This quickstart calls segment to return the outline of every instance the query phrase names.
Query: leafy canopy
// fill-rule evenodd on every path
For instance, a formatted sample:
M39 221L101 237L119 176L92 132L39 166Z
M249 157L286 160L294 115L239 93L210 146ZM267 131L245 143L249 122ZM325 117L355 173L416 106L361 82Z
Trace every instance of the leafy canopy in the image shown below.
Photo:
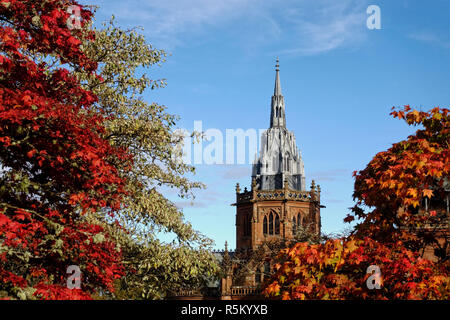
M123 249L124 262L128 267L125 277L118 284L122 296L137 298L159 298L170 292L181 288L204 285L209 278L216 276L218 266L211 252L212 241L193 229L190 223L186 222L181 211L163 195L163 190L175 189L181 197L191 198L193 189L205 187L201 183L191 181L185 176L195 173L194 168L178 160L182 158L180 145L184 138L174 132L177 117L167 113L165 107L154 103L148 104L140 95L147 89L155 89L165 85L164 80L152 80L147 73L165 61L166 52L154 49L136 29L124 30L115 26L114 17L108 23L103 23L102 29L90 28L86 32L95 31L95 41L84 43L84 51L88 57L99 64L99 78L88 72L80 71L76 73L86 89L95 93L99 101L94 105L108 115L105 136L112 145L127 149L133 156L133 164L130 168L118 161L119 173L127 183L125 187L127 193L123 200L124 206L116 216L122 228L117 228L108 221L103 219L101 214L95 216L104 222ZM172 233L175 239L173 243L163 243L157 238L160 232Z
M370 162L365 169L354 173L355 179L354 197L356 204L344 221L350 222L356 219L360 220L355 229L349 236L319 244L297 243L293 247L281 251L275 266L276 272L265 288L264 293L269 296L287 299L447 299L450 289L448 262L446 253L436 263L423 258L424 249L429 245L448 247L448 215L444 200L448 193L448 178L450 166L449 142L450 138L448 108L435 108L427 112L420 112L407 106L401 110L394 110L391 115L403 119L410 125L419 125L423 127L405 140L395 144L386 151L378 153ZM366 281L370 275L365 273L370 265L377 265L381 270L382 287L378 290L369 290ZM421 206L425 198L434 199L436 208L428 211Z
M123 274L120 250L103 227L86 219L87 213L98 212L112 217L121 206L126 190L126 177L119 173L118 162L124 167L131 165L131 156L124 147L114 146L106 139L105 114L99 112L93 107L98 98L93 92L83 87L71 71L75 69L96 76L97 63L85 54L82 49L83 42L91 43L94 39L94 34L70 29L67 24L68 17L67 6L78 5L75 1L60 1L0 0L0 147L0 294L11 298L86 299L99 290L114 291L114 280ZM82 288L70 291L66 285L68 265L78 265L83 271ZM82 25L88 24L93 13L81 6ZM60 64L54 67L49 63L52 59Z

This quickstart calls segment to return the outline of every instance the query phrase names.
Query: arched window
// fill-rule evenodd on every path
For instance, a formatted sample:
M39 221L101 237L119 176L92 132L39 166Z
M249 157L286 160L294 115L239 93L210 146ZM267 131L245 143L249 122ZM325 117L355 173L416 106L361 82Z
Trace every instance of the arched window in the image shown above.
M263 233L265 236L268 232L268 225L267 216L264 216L263 225Z
M292 219L292 235L295 236L297 232L297 223L295 215Z
M279 215L277 214L275 214L275 234L279 235L280 233L280 222Z
M278 214L274 212L270 212L269 214L264 216L263 223L263 234L265 235L270 234L268 235L280 234L280 219Z
M297 216L297 227L303 226L302 225L302 219L300 213L298 213Z
M246 214L244 217L243 225L244 229L244 236L250 236L251 234L251 218L250 214Z
M274 227L273 225L274 221L273 213L271 212L269 216L269 234L272 235L273 235L274 230L273 226Z
M256 284L260 284L261 282L261 272L259 268L258 268L255 273L255 282Z

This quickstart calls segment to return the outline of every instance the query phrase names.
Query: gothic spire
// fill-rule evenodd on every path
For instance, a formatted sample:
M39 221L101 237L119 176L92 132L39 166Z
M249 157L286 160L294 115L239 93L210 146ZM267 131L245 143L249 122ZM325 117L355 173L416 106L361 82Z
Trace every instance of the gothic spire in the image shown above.
M277 56L276 65L276 74L274 91L274 95L272 96L271 109L271 116L270 127L285 127L286 120L285 119L285 115L284 98L281 92L281 85L279 73L279 60Z
M270 126L261 137L261 142L259 154L253 165L252 172L252 190L267 190L290 189L305 191L305 180L303 160L295 142L295 135L286 128L285 103L284 98L281 92L281 84L279 72L279 60L277 57L275 68L276 73L275 82L274 93L271 98L271 105Z
M279 74L279 60L277 56L276 63L276 75L274 91L274 95L277 96L282 95L281 90L281 86Z

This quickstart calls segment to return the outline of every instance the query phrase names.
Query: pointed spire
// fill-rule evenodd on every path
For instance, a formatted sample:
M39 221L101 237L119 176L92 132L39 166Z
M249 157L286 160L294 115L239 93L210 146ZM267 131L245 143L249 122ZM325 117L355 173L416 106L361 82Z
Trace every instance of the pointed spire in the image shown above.
M284 98L281 92L281 83L279 73L279 60L277 56L276 65L276 75L275 82L274 93L272 97L271 108L271 115L270 128L275 127L285 127L286 125L285 117Z
M226 272L228 274L229 270L230 272L231 262L231 258L229 254L228 247L228 243L226 240L225 245L225 249L222 261L222 270Z
M282 94L281 91L281 84L279 74L279 60L277 56L276 63L276 75L274 91L274 96L278 96Z

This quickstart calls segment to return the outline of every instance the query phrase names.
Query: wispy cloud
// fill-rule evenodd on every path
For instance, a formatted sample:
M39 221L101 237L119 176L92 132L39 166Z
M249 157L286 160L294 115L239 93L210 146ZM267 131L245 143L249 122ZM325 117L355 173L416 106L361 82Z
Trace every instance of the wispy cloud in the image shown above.
M205 30L231 20L244 12L248 5L257 0L223 0L219 1L207 0L149 0L145 1L139 0L120 1L116 0L110 0L108 1L101 1L101 11L113 14L121 21L127 24L144 26L146 33L150 36L151 40L155 40L159 43L164 43L164 47L175 47L184 44L186 36L191 36L195 34L200 36Z
M312 3L308 1L297 10L292 9L287 11L286 17L292 26L296 40L291 47L282 50L281 53L288 54L314 55L357 43L364 39L365 35L366 9L366 1L355 1L351 0L335 1L322 0Z
M212 188L208 188L203 190L198 190L196 193L196 198L192 200L179 200L174 202L176 206L180 209L189 208L207 208L219 204L229 204L230 200L222 196L224 195Z
M422 32L413 33L409 35L410 38L419 41L438 46L445 48L450 49L450 40L447 40L442 38L436 34L431 32L426 31L422 31Z
M120 21L127 24L144 26L146 33L152 41L167 49L183 45L188 45L190 41L199 41L211 31L222 34L229 32L233 35L233 41L240 41L243 47L265 46L269 47L280 46L278 53L309 55L317 54L355 43L364 38L366 0L288 0L281 2L277 0L258 1L254 0L152 0L144 1L132 0L128 1L106 0L100 2L101 10L105 15L114 13Z

